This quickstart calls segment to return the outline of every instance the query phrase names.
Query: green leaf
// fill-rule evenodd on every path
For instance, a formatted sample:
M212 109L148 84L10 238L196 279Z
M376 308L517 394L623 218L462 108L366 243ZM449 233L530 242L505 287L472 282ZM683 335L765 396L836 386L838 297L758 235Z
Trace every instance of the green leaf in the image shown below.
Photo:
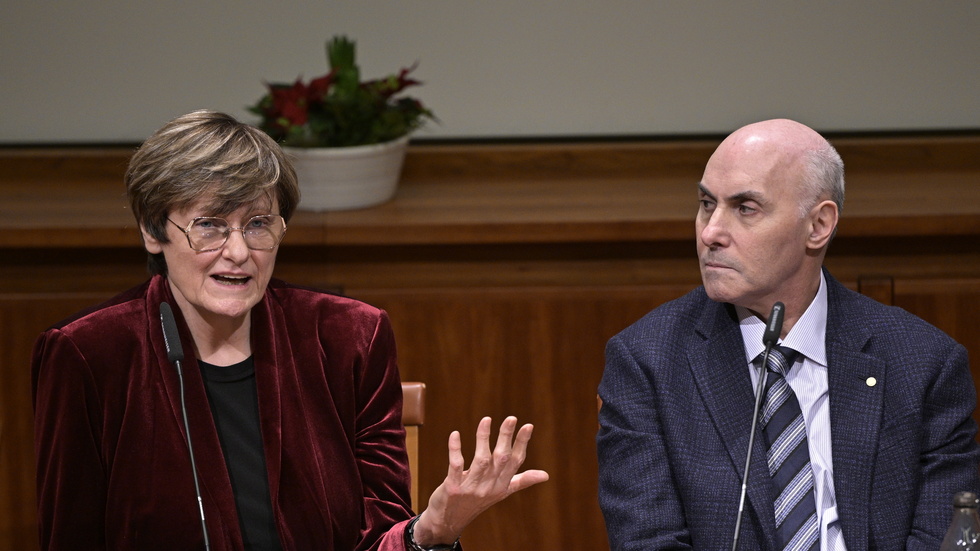
M359 69L355 61L355 42L339 34L326 43L327 60L330 66L330 74L317 80L317 85L312 87L298 79L295 83L267 83L268 92L253 105L246 108L261 118L257 126L282 144L301 147L345 146L373 144L399 138L436 119L433 113L412 97L397 97L406 86L414 86L420 84L407 76L415 69L415 65L379 79L361 82ZM295 113L298 108L307 113L306 124L294 126L283 113Z

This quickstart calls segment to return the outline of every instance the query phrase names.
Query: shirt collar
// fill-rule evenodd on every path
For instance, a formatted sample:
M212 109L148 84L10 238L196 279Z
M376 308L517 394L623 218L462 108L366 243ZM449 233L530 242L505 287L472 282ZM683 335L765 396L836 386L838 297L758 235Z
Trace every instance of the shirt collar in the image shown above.
M821 270L818 292L804 313L783 340L779 344L794 349L810 360L824 367L827 365L825 340L827 316L827 288L824 275ZM735 306L738 317L746 354L746 363L749 363L766 350L761 340L767 324L747 309L739 306Z

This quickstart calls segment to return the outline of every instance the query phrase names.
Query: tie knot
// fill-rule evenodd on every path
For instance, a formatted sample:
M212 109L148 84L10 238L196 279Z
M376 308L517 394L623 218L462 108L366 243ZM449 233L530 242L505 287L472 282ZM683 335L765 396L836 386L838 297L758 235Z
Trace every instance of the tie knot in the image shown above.
M791 348L782 346L774 346L771 350L766 368L771 372L785 376L789 369L794 363L800 353ZM765 354L764 351L759 358L760 363Z

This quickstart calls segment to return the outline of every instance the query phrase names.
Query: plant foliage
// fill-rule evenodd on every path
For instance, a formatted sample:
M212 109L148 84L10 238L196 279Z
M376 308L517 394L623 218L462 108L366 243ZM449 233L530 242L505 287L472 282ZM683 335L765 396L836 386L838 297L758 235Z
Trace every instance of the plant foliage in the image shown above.
M268 92L248 109L261 117L259 127L282 145L297 147L341 147L381 143L402 137L421 127L429 120L435 120L434 114L415 98L398 95L406 88L422 84L409 76L417 65L401 69L399 73L375 80L361 82L359 69L355 61L355 42L344 36L336 36L327 43L326 49L330 70L326 75L304 82L300 77L293 83L267 83Z

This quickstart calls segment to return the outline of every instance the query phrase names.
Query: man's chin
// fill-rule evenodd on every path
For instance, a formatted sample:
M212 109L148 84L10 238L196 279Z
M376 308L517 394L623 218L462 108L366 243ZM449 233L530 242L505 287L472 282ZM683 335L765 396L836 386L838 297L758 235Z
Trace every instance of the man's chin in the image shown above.
M707 296L713 301L725 303L734 303L738 296L730 288L720 285L708 283L704 285Z

